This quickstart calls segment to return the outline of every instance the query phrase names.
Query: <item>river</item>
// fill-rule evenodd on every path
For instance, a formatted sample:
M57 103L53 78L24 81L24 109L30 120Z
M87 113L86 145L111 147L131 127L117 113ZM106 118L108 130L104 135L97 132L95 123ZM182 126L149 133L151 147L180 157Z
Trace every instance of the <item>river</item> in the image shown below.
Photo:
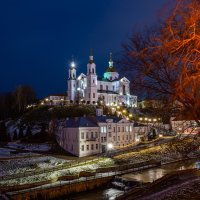
M144 182L151 182L162 177L163 176L169 173L174 171L188 169L195 168L199 168L200 166L200 159L196 160L188 160L169 164L158 167L148 169L123 175L121 176L129 180L136 180ZM110 200L111 200L115 199L116 195L120 195L124 192L117 189L109 187L104 187L106 188L102 188L90 191L84 192L78 194L72 195L68 198L66 198L66 200L70 199L71 200L101 200L106 198Z

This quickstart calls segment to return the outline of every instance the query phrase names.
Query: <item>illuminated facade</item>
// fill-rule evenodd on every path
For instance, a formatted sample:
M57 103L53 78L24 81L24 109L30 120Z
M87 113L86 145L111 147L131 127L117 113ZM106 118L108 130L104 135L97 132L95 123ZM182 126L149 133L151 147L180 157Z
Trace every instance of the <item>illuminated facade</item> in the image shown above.
M134 128L134 123L125 119L116 117L100 116L94 117L81 117L72 119L67 119L63 121L58 122L58 125L55 133L58 144L65 150L76 156L81 157L88 156L100 153L105 152L111 148L116 149L126 147L133 144L136 140L137 133L135 133Z
M76 73L76 67L73 61L69 69L68 86L68 99L72 101L84 101L88 104L95 104L98 102L102 104L105 104L109 106L114 105L121 105L123 104L129 107L137 107L137 96L131 95L130 92L130 81L125 77L120 78L119 74L116 69L113 65L112 55L110 55L109 65L106 70L102 78L97 77L96 70L96 66L93 59L93 55L90 55L88 64L87 65L87 75L81 73L77 78Z

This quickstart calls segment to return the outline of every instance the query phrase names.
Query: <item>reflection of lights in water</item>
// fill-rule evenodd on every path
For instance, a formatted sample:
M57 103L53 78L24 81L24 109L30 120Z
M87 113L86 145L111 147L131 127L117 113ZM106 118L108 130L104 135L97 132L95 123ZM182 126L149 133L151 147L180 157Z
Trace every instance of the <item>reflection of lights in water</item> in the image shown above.
M189 161L185 161L183 162L175 163L167 165L165 165L159 168L156 168L148 169L144 171L137 172L124 175L122 177L126 178L130 180L134 180L146 182L151 182L164 176L165 175L174 171L195 168L199 167L200 170L200 162Z

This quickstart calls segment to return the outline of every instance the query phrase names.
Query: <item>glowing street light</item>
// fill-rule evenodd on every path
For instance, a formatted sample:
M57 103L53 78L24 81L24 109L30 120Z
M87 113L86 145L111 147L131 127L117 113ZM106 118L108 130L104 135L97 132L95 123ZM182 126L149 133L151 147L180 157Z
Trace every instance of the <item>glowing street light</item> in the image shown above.
M113 144L112 143L108 143L108 145L107 146L109 150L113 148Z
M126 113L126 110L124 108L123 113Z

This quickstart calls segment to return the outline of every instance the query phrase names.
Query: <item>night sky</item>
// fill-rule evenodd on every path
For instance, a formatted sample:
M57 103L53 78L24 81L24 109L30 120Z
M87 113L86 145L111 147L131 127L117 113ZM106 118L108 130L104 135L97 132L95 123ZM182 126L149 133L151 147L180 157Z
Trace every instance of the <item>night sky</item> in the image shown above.
M166 0L4 0L0 0L0 7L0 92L4 92L13 90L19 85L32 85L36 91L37 95L40 97L50 94L65 92L67 87L68 67L72 54L78 65L78 72L86 72L86 67L90 50L92 47L95 62L97 66L97 73L101 76L108 65L108 60L109 52L113 52L114 55L118 55L121 50L121 44L127 41L134 29L140 29L145 26L153 24L157 21L159 11L163 6Z

